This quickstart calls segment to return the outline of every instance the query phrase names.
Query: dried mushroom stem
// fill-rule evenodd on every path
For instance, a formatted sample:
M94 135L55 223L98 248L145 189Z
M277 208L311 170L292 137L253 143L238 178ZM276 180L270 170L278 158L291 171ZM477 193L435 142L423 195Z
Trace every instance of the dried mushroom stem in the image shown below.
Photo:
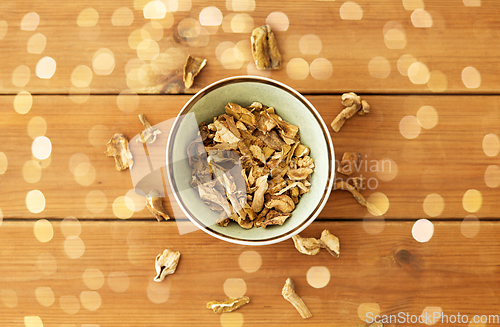
M128 139L124 134L116 133L107 144L105 154L108 156L112 156L114 157L116 169L119 171L124 170L128 168L132 168L133 164L133 157L129 149L128 143L129 145Z
M276 39L269 25L264 25L256 28L252 31L251 38L252 54L255 62L256 68L260 70L269 69L281 69L281 62L282 58L278 48Z
M163 281L166 276L174 273L177 267L180 257L180 252L175 252L169 249L165 249L163 253L159 254L156 258L155 263L155 267L157 274L154 279L155 282L159 282Z
M300 297L295 292L294 286L293 282L291 278L288 278L285 283L284 288L283 286L282 293L283 297L293 305L297 310L301 316L302 318L306 319L312 317L312 315L306 305Z
M208 309L212 309L215 313L226 313L234 311L249 303L250 299L246 296L238 298L232 298L230 297L223 301L212 301L208 302L206 306Z
M186 60L184 68L183 76L183 80L185 87L185 89L189 89L193 84L194 83L194 79L200 72L205 66L207 62L207 59L197 58L198 57L193 57L189 55Z
M357 112L361 115L370 112L370 107L368 103L360 98L358 95L352 92L342 94L341 102L345 109L341 111L331 124L332 128L335 132L339 132L346 120L352 118Z
M364 206L367 207L368 211L375 216L381 216L382 214L378 208L374 205L366 200L359 192L356 188L343 181L340 181L333 184L333 190L344 190L349 191L358 202L359 203Z
M158 134L162 134L160 130L151 126L151 125L143 114L139 114L139 119L143 125L145 129L141 132L140 137L135 141L143 143L152 143L155 141Z
M159 191L153 190L146 196L146 206L155 217L158 221L165 220L169 220L170 218L163 206L162 201L162 197L160 197Z

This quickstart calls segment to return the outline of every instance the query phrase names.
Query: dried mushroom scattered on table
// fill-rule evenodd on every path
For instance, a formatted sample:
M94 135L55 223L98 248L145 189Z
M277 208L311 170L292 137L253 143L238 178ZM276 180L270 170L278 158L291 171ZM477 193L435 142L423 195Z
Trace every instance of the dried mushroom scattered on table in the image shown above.
M278 48L276 39L269 25L265 25L256 28L252 31L251 38L252 54L255 62L256 68L260 70L269 69L281 69L281 62L282 58Z
M312 315L308 308L301 298L295 292L295 290L293 282L291 278L288 278L285 283L284 288L283 286L282 293L283 297L293 305L297 310L301 316L302 318L306 319L312 317Z
M167 248L164 252L158 255L155 260L155 267L157 274L154 279L155 282L159 282L163 281L166 276L174 273L176 269L179 262L180 256L180 252L175 252Z
M334 235L325 229L323 231L319 240L314 238L302 238L299 234L292 237L295 247L300 253L310 255L314 255L318 254L321 248L325 248L331 255L335 257L339 257L340 251L340 246L339 239Z
M113 156L115 161L116 169L119 171L124 170L128 168L132 168L133 164L133 158L128 145L128 139L124 134L116 133L107 144L107 148L105 152L106 156Z
M370 112L370 107L368 103L360 98L356 93L350 92L348 93L344 93L341 98L342 104L345 108L345 109L341 111L331 124L332 128L335 132L339 132L339 131L347 119L349 119L357 113L363 115Z
M207 62L207 59L197 58L198 57L193 57L189 55L186 60L183 72L183 80L185 87L185 89L189 89L193 84L194 83L194 79L205 66Z
M214 118L213 122L209 124L202 123L199 129L199 137L188 146L188 160L192 170L191 186L197 188L200 197L211 209L220 213L220 218L217 223L222 226L227 226L230 221L235 221L243 228L261 227L265 228L270 225L282 225L291 215L301 196L310 190L310 178L314 168L314 161L309 155L309 148L300 143L299 128L283 120L272 107L268 107L255 101L253 104L246 108L230 102L225 108L226 113Z
M249 303L250 299L246 296L238 298L232 298L230 297L223 301L212 301L208 302L206 306L208 309L212 309L215 313L226 313L234 311Z
M160 130L154 127L152 127L143 114L139 114L139 118L144 127L144 129L141 133L139 138L136 140L137 142L146 143L152 143L155 141L158 134L162 134Z
M162 199L160 196L159 192L155 190L152 190L146 197L146 205L147 207L150 211L155 216L158 221L165 220L169 220L170 218L163 206Z
M352 175L353 172L358 169L361 158L361 153L357 152L345 152L343 155L342 159L337 170L340 173L346 175Z

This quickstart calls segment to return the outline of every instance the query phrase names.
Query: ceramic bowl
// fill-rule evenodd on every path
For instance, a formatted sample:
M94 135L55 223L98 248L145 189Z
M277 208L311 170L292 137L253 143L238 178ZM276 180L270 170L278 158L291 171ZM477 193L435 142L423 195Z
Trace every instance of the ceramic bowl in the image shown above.
M253 76L237 76L218 81L206 87L197 93L185 104L173 124L167 144L167 175L175 199L184 213L198 228L219 239L243 245L264 245L280 242L290 238L305 229L320 213L328 199L334 179L334 149L328 128L315 108L305 97L287 85L271 79ZM188 161L186 148L196 137L200 122L211 123L215 117L225 112L225 107L229 101L245 107L256 101L273 108L285 121L298 126L302 144L310 147L310 155L314 160L315 168L311 178L311 191L302 196L291 216L284 224L260 228L244 229L234 222L223 228L215 223L220 214L210 210L208 206L202 202L197 191L189 185L192 173Z

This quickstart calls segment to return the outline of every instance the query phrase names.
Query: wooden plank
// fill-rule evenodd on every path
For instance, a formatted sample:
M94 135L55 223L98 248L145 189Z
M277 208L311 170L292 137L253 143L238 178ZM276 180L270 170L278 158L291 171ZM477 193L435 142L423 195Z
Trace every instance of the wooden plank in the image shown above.
M47 242L41 243L34 237L39 231L34 222L4 222L0 228L1 260L0 270L2 313L0 320L3 325L22 326L25 316L38 316L46 326L93 324L101 326L191 325L218 326L237 325L296 326L304 324L314 326L364 326L358 315L366 307L372 307L382 315L396 315L400 313L418 316L428 307L438 307L448 316L460 314L472 319L474 315L496 315L499 292L498 262L499 224L491 222L479 222L475 237L465 238L461 232L472 230L458 222L434 222L434 236L426 243L419 243L412 239L412 222L386 222L378 235L367 234L360 222L316 222L301 235L317 238L323 229L328 229L339 237L341 244L341 258L333 258L326 251L314 256L302 255L295 250L291 240L264 247L246 247L219 241L199 231L180 235L176 223L130 222L75 222L71 225L51 221L53 236L50 241L45 232L37 235ZM154 257L166 248L182 252L177 272L160 283L154 283ZM251 298L250 304L229 315L217 315L204 307L208 301L225 299L227 294L245 294ZM291 305L282 298L281 289L287 277L294 279L297 291L314 315L311 319L303 320Z
M209 63L188 93L194 92L210 83L225 77L244 74L263 74L291 85L303 93L338 93L350 90L368 93L498 93L500 76L496 63L500 45L490 41L499 36L499 22L494 14L500 7L495 1L468 1L478 7L465 6L463 1L450 2L443 0L425 4L425 8L414 11L416 2L403 3L399 0L374 1L358 0L356 4L330 1L265 1L249 7L226 7L230 1L218 0L207 3L200 0L177 0L179 10L167 13L162 29L148 34L154 39L163 59L150 61L148 56L129 46L129 36L151 21L143 16L143 6L149 1L88 1L78 4L60 0L43 3L27 0L17 1L3 1L0 8L3 13L0 35L1 58L0 77L0 93L15 94L22 90L35 94L102 93L117 94L126 89L132 88L139 92L160 92L166 84L172 92L180 92L172 84L179 80L171 76L181 70L185 57L189 54L207 58ZM275 31L283 57L284 69L277 71L260 73L248 68L251 58L249 41L251 28L265 24L269 14L282 11L287 18L274 20ZM202 28L213 34L190 39L187 43L188 35L198 35L200 27L198 20L203 9L209 5L219 8L224 19L218 28ZM55 59L56 71L51 79L37 78L36 65L44 57ZM112 18L116 9L127 7L134 16L130 26L114 26ZM35 30L21 30L22 18L30 12L38 14L39 22ZM222 60L216 54L224 44L239 44L240 56L237 60L229 51ZM93 8L98 15L97 21L90 12L84 24L95 26L85 27L78 26L78 15L86 8ZM130 60L138 60L140 55L147 65L130 74L128 84L126 71L131 72ZM426 66L415 66L415 76L411 79L406 76L408 67L413 59ZM91 69L81 70L75 86L72 82L72 72L81 64ZM106 72L111 63L109 53L114 57L114 70ZM152 64L161 74L149 74ZM103 48L110 50L94 62ZM94 63L103 70L92 72ZM142 82L134 82L140 74ZM430 71L433 77L426 84ZM347 18L362 18L358 20L342 19Z
M373 112L364 116L357 116L348 121L338 134L331 131L335 146L336 160L340 160L345 151L359 151L362 155L359 170L352 176L362 176L367 179L367 187L362 193L381 207L390 205L384 217L392 219L412 219L424 217L463 218L471 214L481 218L498 218L498 155L486 156L483 147L483 140L487 134L499 135L498 97L481 96L367 96ZM33 100L33 108L24 116L10 110L0 112L0 134L3 141L0 149L7 157L8 165L4 174L0 176L5 195L0 198L0 207L5 218L23 218L34 219L43 217L62 218L70 216L95 219L105 218L114 219L113 202L119 216L143 219L154 219L138 200L136 213L124 208L123 198L134 185L129 171L116 172L113 160L103 154L107 140L116 132L124 133L131 139L143 129L136 115L144 112L152 124L159 124L173 118L187 100L188 96L141 96L136 110L125 113L118 109L116 96L92 96L83 104L76 104L66 96L35 96ZM372 216L346 192L337 191L332 194L320 218L362 218ZM51 141L52 151L49 159L40 161L32 167L28 165L33 158L31 149L33 140L26 131L37 134L32 120L36 117L44 120L47 126L45 134ZM424 122L438 122L434 128L421 130L415 139L404 138L400 131L401 120L408 116L415 116L424 106L432 106L431 114L419 116ZM311 100L326 122L330 123L341 109L339 96L309 96ZM45 209L39 213L29 212L26 203L27 193L32 190L40 190L45 196ZM463 205L464 196L468 190L478 190L483 201L475 209L467 211ZM151 157L158 167L164 166L165 154L162 146L166 141L168 131L163 131L157 142L159 149L155 154L150 150ZM148 165L139 152L144 150L132 141L137 167ZM12 106L13 96L0 97L0 105L5 108ZM165 203L170 214L180 217L176 205ZM402 129L410 133L415 124ZM492 150L498 147L493 136ZM347 180L347 176L337 174L337 178ZM472 194L471 200L480 198ZM159 188L163 188L163 182L159 182Z

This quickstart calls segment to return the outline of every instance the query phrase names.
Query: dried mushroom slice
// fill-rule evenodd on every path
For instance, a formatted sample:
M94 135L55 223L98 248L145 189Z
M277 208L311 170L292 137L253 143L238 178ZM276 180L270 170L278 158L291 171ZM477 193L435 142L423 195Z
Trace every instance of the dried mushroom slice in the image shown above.
M116 133L107 144L107 148L105 154L108 156L113 156L115 160L116 169L119 171L124 170L128 168L132 168L133 164L133 158L128 145L128 139L124 134Z
M370 107L366 101L362 102L361 98L356 94L352 92L344 93L341 98L342 105L346 108L341 111L331 124L332 128L335 132L339 132L346 120L352 117L362 109L363 114L370 112Z
M206 306L207 308L212 310L216 313L226 313L234 311L249 303L250 301L249 297L245 296L238 298L232 298L230 297L223 301L212 301L208 302Z
M342 174L350 176L358 167L359 169L359 163L361 159L361 153L357 152L345 152L343 155L342 159L338 168L337 171Z
M189 55L186 60L184 68L183 78L184 86L185 84L185 89L189 89L193 84L194 83L194 79L204 67L207 63L207 59L197 58L198 57L193 57Z
M163 206L162 201L162 197L160 197L159 191L153 190L146 196L146 205L147 207L150 211L155 216L158 221L165 220L169 220L170 218Z
M257 227L261 227L265 229L267 226L274 225L282 225L291 215L292 214L287 214L281 213L275 210L269 210L265 216L266 217L263 217L257 218L254 224Z
M157 274L153 281L158 282L163 281L166 276L174 273L177 267L180 257L180 252L176 252L166 249L163 253L159 254L156 258L155 263L155 267Z
M322 247L326 249L331 255L338 258L340 254L340 245L339 240L336 236L332 234L327 230L325 228L322 233L319 242L321 246Z
M251 38L252 53L257 69L261 70L268 69L281 69L281 62L282 58L278 48L276 39L269 25L264 25L256 28L252 31Z
M313 238L303 238L298 235L296 235L292 237L295 247L300 253L308 255L316 255L320 250L322 246L321 243L317 239Z
M141 133L139 138L136 140L137 142L146 143L152 143L155 141L158 134L161 134L161 131L159 129L152 127L146 118L143 114L139 114L139 118L144 127L144 129Z
M288 301L294 306L301 316L302 318L306 319L312 317L312 315L310 311L306 305L301 298L297 295L295 291L294 284L291 278L288 278L286 281L284 286L282 290L282 294L284 298Z
M272 196L270 200L265 203L266 208L270 209L274 208L282 213L289 213L295 209L295 205L293 201L288 195L283 194L276 196Z

